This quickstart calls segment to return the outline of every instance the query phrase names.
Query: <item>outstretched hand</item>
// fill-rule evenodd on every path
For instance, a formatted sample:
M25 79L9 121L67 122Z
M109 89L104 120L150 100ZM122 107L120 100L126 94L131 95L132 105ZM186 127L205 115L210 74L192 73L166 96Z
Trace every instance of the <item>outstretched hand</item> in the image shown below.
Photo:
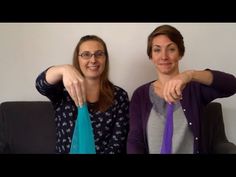
M64 67L63 65L62 80L64 85L69 94L77 106L82 106L85 101L86 103L86 91L85 86L84 79L81 75L76 68L71 65L65 65Z
M189 70L190 71L185 71L172 78L172 79L165 83L163 90L163 95L166 102L170 103L174 103L182 99L182 92L186 85L186 84L192 80L192 75L193 71Z

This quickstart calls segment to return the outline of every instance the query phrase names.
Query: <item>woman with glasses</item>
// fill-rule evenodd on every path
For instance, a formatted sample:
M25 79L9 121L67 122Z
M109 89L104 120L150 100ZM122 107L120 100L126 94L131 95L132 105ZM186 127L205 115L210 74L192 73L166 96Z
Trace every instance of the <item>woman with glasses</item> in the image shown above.
M208 149L203 145L207 136L201 135L200 128L200 123L203 118L203 110L206 105L217 98L228 97L236 93L236 79L233 75L219 71L207 69L205 70L188 70L180 72L179 67L179 63L184 55L185 49L183 37L181 33L175 28L169 25L161 25L154 30L148 37L147 44L147 54L150 60L156 68L157 79L141 86L134 91L130 104L130 126L127 143L127 152L134 154L152 154L191 153L206 153Z
M67 64L63 65L53 66L47 69L38 76L36 80L36 88L41 94L49 98L52 103L55 110L56 136L57 134L56 149L56 153L69 153L70 151L75 121L78 113L77 106L81 106L86 102L88 106L89 115L91 120L94 135L96 154L108 154L125 153L127 135L128 133L128 119L129 101L127 92L121 88L111 83L108 77L109 63L109 56L105 42L100 37L93 35L87 35L82 37L75 48L72 65Z

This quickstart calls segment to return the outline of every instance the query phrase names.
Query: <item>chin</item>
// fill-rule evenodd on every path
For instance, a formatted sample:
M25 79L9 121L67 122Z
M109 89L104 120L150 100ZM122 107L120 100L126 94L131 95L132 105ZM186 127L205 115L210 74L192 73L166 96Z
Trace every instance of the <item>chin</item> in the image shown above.
M87 79L96 80L100 78L100 74L98 77L98 75L94 76L96 75L87 75L86 77Z
M161 73L166 74L172 73L174 70L174 68L172 67L159 67L158 69Z
M170 69L159 69L160 73L167 74L171 73L172 70Z

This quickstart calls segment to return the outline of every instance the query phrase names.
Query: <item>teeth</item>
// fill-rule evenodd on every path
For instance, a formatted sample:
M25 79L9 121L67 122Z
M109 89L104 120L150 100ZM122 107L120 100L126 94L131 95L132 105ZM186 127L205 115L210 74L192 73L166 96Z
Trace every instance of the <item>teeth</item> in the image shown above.
M94 70L98 69L98 66L89 66L88 68L92 70Z

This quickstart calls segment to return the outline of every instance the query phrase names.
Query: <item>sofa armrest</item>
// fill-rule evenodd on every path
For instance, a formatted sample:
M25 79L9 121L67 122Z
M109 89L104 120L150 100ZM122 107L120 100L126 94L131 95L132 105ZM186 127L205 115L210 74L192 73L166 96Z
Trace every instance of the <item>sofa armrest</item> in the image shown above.
M215 145L213 154L214 153L219 154L236 154L236 145L230 142L220 142L222 143L217 143L219 144Z
M206 107L204 114L204 116L201 122L202 134L203 137L204 135L205 142L201 145L207 150L203 153L215 153L219 154L236 153L236 145L231 142L229 142L226 136L224 123L223 116L222 107L221 103L217 102L210 102Z
M0 154L5 153L9 152L8 151L7 148L7 144L6 135L4 124L5 125L3 117L3 114L1 110L0 113Z

